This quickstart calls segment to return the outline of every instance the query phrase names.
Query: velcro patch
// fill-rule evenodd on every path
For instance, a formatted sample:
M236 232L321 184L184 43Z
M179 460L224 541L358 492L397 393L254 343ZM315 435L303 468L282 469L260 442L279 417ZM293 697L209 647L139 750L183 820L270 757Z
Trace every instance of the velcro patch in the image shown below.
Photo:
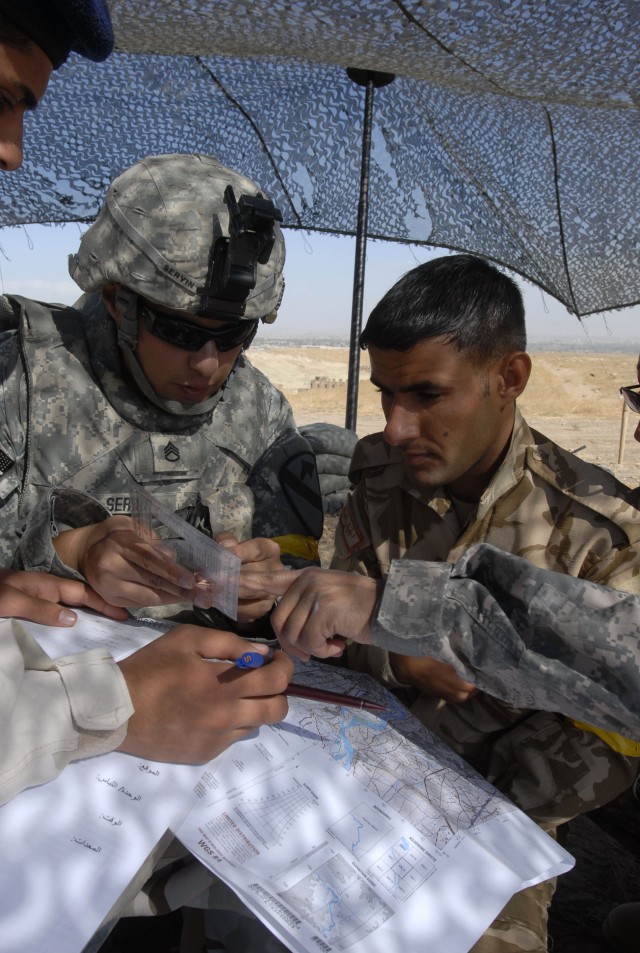
M365 542L365 537L360 527L354 518L351 508L348 503L341 509L339 520L338 529L344 548L350 555L355 553L364 548Z
M12 460L4 451L0 449L0 476L2 476L10 470L15 464L15 460Z
M278 478L290 507L306 528L309 534L317 539L321 536L323 527L323 518L322 499L316 465L315 456L309 451L302 451L287 459L279 471Z

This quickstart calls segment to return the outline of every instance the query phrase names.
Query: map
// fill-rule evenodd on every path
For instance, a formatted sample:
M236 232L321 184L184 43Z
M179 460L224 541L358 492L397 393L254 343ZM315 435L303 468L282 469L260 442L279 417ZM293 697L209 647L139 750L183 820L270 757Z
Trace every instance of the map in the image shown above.
M301 917L311 923L319 934L338 949L347 949L355 943L360 943L392 916L394 912L363 878L339 856L335 856L298 882L295 886L280 895Z
M514 892L571 868L570 856L422 727L400 703L373 680L323 663L299 665L296 682L387 704L382 713L291 697L287 721L255 731L205 766L158 764L116 752L70 764L56 780L23 792L0 811L6 862L0 869L4 953L43 949L76 953L102 944L101 922L130 891L146 858L170 825L192 854L225 882L276 937L294 953L403 953L418 949L467 953ZM81 612L71 631L24 624L51 657L101 646L121 659L158 636L165 626L133 620L122 623Z
M294 953L361 950L365 942L367 953L401 953L420 948L467 953L514 892L571 868L572 859L520 811L423 726L391 693L367 676L322 663L298 664L294 682L387 705L381 712L290 696L287 721L260 729L257 735L234 744L216 765L215 775L205 773L196 789L199 801L174 832L190 851L226 882L263 922Z
M294 680L298 683L325 689L329 678L332 691L356 695L389 706L388 714L328 705L319 705L290 698L290 709L295 704L296 720L302 729L313 733L324 750L337 762L422 831L438 847L443 847L457 832L469 830L500 813L515 811L515 806L425 727L387 690L369 676L337 668L314 662L299 665Z

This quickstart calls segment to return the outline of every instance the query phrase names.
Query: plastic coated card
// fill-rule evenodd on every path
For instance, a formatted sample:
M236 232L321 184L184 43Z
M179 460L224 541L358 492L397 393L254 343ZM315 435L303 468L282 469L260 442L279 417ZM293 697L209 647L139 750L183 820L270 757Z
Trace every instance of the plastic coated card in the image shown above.
M212 604L231 619L237 619L240 558L190 525L139 487L134 487L131 492L132 514L136 531L142 537L160 541L174 552L177 563L195 574L198 585L211 590L213 594Z

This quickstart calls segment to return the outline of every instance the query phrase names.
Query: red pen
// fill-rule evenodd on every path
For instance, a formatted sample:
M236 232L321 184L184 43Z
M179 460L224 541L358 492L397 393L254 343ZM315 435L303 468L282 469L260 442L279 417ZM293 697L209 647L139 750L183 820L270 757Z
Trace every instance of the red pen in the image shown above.
M360 698L345 694L299 685L294 683L290 683L284 694L291 697L299 697L331 704L340 705L370 711L388 711L388 706L380 704Z

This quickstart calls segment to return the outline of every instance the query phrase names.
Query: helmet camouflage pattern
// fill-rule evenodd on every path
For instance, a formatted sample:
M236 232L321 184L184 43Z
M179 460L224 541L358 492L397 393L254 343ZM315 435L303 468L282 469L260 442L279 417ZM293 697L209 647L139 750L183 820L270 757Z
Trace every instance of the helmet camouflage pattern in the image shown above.
M225 190L230 186L237 201L243 196L265 198L254 182L224 166L211 156L170 154L145 158L121 174L109 187L105 202L95 222L82 237L78 252L69 258L69 274L85 293L98 291L110 282L117 282L148 300L166 308L230 320L240 319L274 321L284 288L283 270L285 255L284 240L276 220L272 224L273 245L270 252L258 257L255 286L242 298L244 303L241 312L231 316L218 310L209 297L212 250L220 240L229 238L230 216Z

